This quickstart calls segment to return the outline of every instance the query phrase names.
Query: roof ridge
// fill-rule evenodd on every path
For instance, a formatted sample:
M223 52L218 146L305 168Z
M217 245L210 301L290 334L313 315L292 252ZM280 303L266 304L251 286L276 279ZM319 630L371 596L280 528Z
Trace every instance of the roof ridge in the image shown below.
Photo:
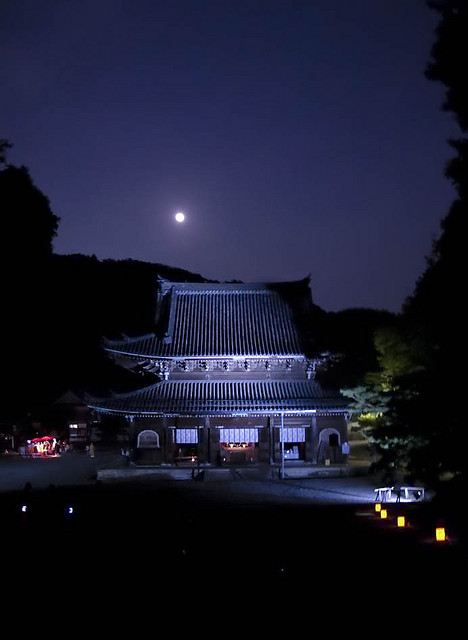
M102 343L112 345L126 343L124 344L129 344L133 343L140 342L146 339L155 338L156 336L155 332L151 332L142 335L134 336L128 336L122 333L122 338L117 338L113 339L105 337L102 338Z
M267 287L260 287L250 286L243 288L234 288L220 287L216 289L185 289L175 290L174 293L178 295L205 295L236 294L261 294L268 295L273 294L278 295L278 292Z

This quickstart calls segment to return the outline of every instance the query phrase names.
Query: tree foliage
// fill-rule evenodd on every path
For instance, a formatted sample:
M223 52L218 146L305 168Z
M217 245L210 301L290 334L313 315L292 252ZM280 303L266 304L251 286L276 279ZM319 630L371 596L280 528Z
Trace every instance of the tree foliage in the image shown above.
M2 263L15 263L20 262L26 265L36 263L37 268L42 266L43 260L51 256L53 251L53 239L57 233L59 218L52 212L49 200L34 184L27 168L23 166L17 167L6 163L6 149L11 148L11 144L3 139L0 143L0 183L1 215L0 220L2 241L2 250L0 256Z
M406 312L422 321L433 330L435 341L450 337L447 331L447 319L452 313L455 323L462 314L462 296L460 296L460 278L466 266L465 255L465 241L467 229L468 209L468 139L465 135L468 129L468 89L466 80L467 74L468 44L468 4L463 0L439 0L428 2L429 7L437 11L440 19L436 32L436 39L431 51L431 57L426 70L426 75L430 80L441 82L446 88L443 108L453 114L461 130L461 135L458 139L448 141L456 155L447 164L445 174L455 187L457 195L448 212L441 222L441 234L433 245L426 269L418 281L414 292L405 305Z
M443 108L454 116L460 128L460 138L449 142L456 155L446 166L446 175L456 189L456 198L441 223L441 234L434 244L427 268L417 283L414 293L404 307L408 318L420 324L431 340L431 358L424 375L417 376L415 393L433 410L426 417L426 446L414 451L412 458L414 465L418 465L424 473L429 474L431 468L437 479L448 473L453 475L456 482L466 486L466 463L463 459L464 430L459 403L465 392L463 378L460 374L461 349L465 338L465 315L462 288L463 277L466 269L465 248L468 214L468 108L467 66L468 52L468 4L463 0L442 0L428 3L439 15L439 22L426 73L429 79L442 83L446 90ZM414 418L412 422L416 428L419 423ZM402 407L399 415L404 415Z
M435 32L436 38L431 51L431 57L426 68L426 76L431 80L441 82L446 88L445 100L443 104L444 110L451 112L455 117L459 126L462 131L468 131L468 93L466 83L466 61L468 57L468 42L467 38L468 18L468 6L465 0L428 0L427 4L429 8L436 11L440 15L440 20Z
M376 310L364 308L352 308L337 312L324 312L316 318L316 323L313 329L320 350L328 355L326 363L319 373L321 382L324 386L333 388L356 387L362 385L368 372L376 370L378 366L377 354L374 344L374 333L382 327L391 327L397 320L397 315L384 310Z
M417 478L442 491L447 485L466 488L466 462L463 444L465 438L460 399L464 397L464 381L459 372L465 333L465 314L462 290L462 278L466 267L465 250L468 210L468 140L464 135L468 128L468 97L466 79L466 61L468 57L468 4L463 0L442 0L427 3L439 13L440 19L426 74L429 79L443 83L446 89L443 108L454 115L462 134L460 138L449 142L456 155L448 164L445 173L456 189L456 197L447 214L442 220L440 236L433 244L426 268L417 282L413 293L404 304L399 325L376 333L374 342L379 367L366 376L366 386L356 398L355 407L361 412L360 423L365 417L366 408L379 410L379 396L383 407L376 419L367 423L368 432L380 452L382 465L388 472L403 471L411 478Z

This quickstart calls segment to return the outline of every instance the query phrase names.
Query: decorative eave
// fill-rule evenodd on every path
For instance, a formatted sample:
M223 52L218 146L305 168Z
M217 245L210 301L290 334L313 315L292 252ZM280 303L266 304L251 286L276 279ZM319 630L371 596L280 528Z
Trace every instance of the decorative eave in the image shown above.
M273 358L279 360L289 360L302 361L309 359L302 353L285 353L279 354L257 353L253 354L249 353L234 354L226 353L187 355L183 354L179 355L156 354L152 352L139 352L131 350L131 344L141 341L137 339L128 342L122 341L112 341L105 338L102 342L103 347L109 354L123 357L140 362L146 360L155 362L159 361L170 362L179 362L184 360L192 362L197 361L220 361L227 360L231 361L254 360L270 360Z
M332 409L289 411L269 411L269 410L245 412L213 412L181 413L153 412L124 412L116 410L106 410L93 407L89 408L97 413L122 416L129 419L140 418L223 418L235 418L244 417L259 418L266 416L280 417L281 415L291 417L297 417L313 415L320 416L342 415L348 412L343 409Z
M89 407L96 412L123 415L163 417L240 416L280 415L282 414L297 415L332 413L347 413L348 401L340 395L335 395L325 391L313 380L279 381L254 380L246 381L175 381L171 380L159 382L141 390L90 403Z

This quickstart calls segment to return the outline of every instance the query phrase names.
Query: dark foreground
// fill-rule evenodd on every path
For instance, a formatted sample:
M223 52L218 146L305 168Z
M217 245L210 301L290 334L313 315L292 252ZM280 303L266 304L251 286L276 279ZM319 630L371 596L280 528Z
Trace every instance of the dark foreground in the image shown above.
M113 623L136 616L164 616L168 606L182 614L192 608L198 612L195 620L209 622L221 613L228 617L256 613L282 623L287 612L293 611L294 619L323 612L343 611L343 607L369 615L384 610L386 616L408 608L431 615L430 602L444 603L444 612L458 613L455 603L466 586L467 560L459 524L451 525L450 540L442 544L433 541L434 526L445 517L434 504L390 505L388 521L378 520L371 505L308 505L282 500L266 502L251 496L240 499L183 483L134 483L61 488L5 493L0 498L2 518L2 576L16 604L51 602L56 616L58 611L89 613L90 609L112 617ZM395 528L397 509L411 525L402 530Z

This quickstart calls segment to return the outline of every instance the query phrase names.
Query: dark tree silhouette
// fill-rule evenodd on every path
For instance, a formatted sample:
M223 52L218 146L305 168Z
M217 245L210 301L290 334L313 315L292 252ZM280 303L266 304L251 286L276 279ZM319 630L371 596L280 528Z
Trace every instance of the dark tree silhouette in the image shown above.
M468 128L468 96L466 80L466 60L468 56L468 3L464 0L441 0L428 2L428 6L439 13L440 19L426 72L428 79L445 84L446 91L443 109L453 114L461 130L461 138L448 142L456 154L446 167L445 174L455 187L456 197L447 214L442 220L440 236L434 243L424 271L415 286L414 293L406 300L399 320L376 335L375 345L379 367L364 376L364 383L353 389L344 390L355 400L356 412L362 411L361 420L381 453L381 465L389 477L397 472L406 474L408 479L423 481L436 489L440 497L466 490L465 428L460 402L466 392L464 377L459 373L464 360L461 354L465 340L466 313L463 292L463 277L466 269L465 248L468 212L468 141L465 134Z
M468 5L465 0L442 0L427 2L428 6L439 13L440 19L426 72L428 79L443 83L446 88L443 109L453 114L461 130L461 138L448 142L457 155L447 164L445 173L456 189L456 197L447 214L442 220L440 237L434 242L425 270L416 284L414 292L404 304L403 315L407 334L414 333L423 337L425 348L414 354L411 369L394 380L394 387L388 404L389 410L377 436L383 445L387 463L400 462L413 475L436 487L441 495L448 488L466 488L466 463L463 446L465 426L461 417L460 402L465 392L464 378L460 375L461 353L466 336L465 321L466 315L463 291L463 274L466 269L465 248L468 211L468 142L465 134L468 127L468 97L466 81L466 61L468 54Z
M446 93L443 108L454 115L462 131L466 132L468 128L468 92L466 84L466 61L468 57L468 42L466 37L468 18L468 7L465 0L428 0L427 5L439 13L441 18L436 30L436 39L431 51L431 60L427 63L426 75L429 79L440 82L446 86Z
M3 339L2 358L3 380L0 388L2 412L13 411L35 392L39 385L40 376L35 375L49 337L44 331L47 314L47 302L50 297L50 280L53 239L57 232L59 218L52 212L48 198L36 187L26 168L14 166L6 162L6 152L12 145L3 139L0 144L0 221L1 239L0 261L2 284L2 312L0 316L0 327ZM42 370L47 359L42 359Z
M11 144L3 140L0 144L0 158L2 166L0 173L0 205L1 215L0 219L2 243L0 255L3 263L12 262L18 262L35 263L51 256L53 249L53 239L57 233L59 218L52 212L49 200L34 184L26 167L16 167L10 164L5 164L6 149L11 147Z
M7 153L7 149L12 148L13 146L8 140L4 139L0 139L0 169L4 167L3 166L6 162Z
M466 265L464 255L468 213L468 139L465 135L468 129L468 88L466 80L467 75L468 43L468 5L465 0L439 0L428 2L428 6L440 13L440 21L436 31L436 40L431 51L431 58L427 66L426 74L429 79L441 82L446 88L445 99L443 109L452 113L460 127L462 135L459 139L448 141L457 154L448 164L445 173L456 189L457 196L448 213L442 220L440 237L434 243L427 267L417 284L413 296L407 301L406 312L425 317L431 312L432 319L431 324L439 340L447 329L447 317L452 315L451 322L463 317L463 298L460 294L460 280Z

